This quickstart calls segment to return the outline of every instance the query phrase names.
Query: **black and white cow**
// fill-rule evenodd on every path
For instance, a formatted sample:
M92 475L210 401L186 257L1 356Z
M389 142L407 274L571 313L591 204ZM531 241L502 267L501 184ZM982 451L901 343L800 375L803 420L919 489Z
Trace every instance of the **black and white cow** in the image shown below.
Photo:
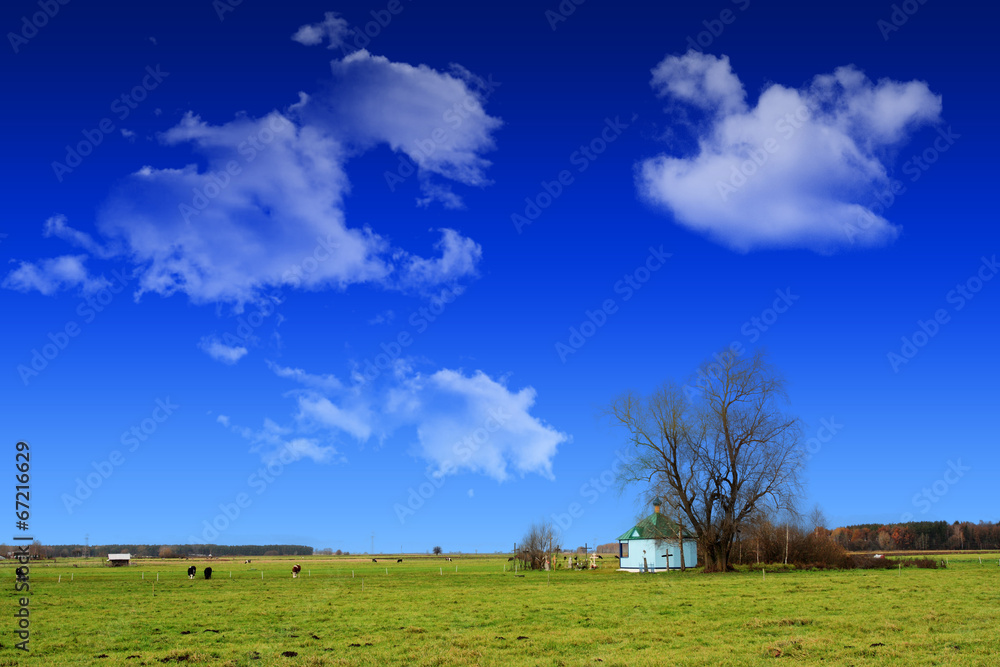
M192 579L196 576L197 568L193 565L188 568L187 572L189 577L189 579Z

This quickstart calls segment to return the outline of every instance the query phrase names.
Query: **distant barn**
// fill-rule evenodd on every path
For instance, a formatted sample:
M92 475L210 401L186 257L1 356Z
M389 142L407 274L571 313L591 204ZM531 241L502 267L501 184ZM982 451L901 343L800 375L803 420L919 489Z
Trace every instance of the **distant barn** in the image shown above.
M123 554L108 554L106 565L115 567L120 566L130 566L131 554L129 553L125 553Z

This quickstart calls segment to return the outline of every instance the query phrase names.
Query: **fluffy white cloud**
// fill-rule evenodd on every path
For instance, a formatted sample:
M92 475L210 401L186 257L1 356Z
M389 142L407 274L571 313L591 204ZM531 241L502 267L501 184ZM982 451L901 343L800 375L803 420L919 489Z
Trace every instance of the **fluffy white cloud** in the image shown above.
M236 363L249 352L245 346L233 346L227 345L219 340L215 337L204 337L199 343L199 347L207 354L214 359L228 365L232 365Z
M475 274L477 265L482 255L482 249L478 244L450 229L441 229L442 239L434 246L441 252L441 256L433 259L410 256L400 268L400 279L403 284L423 289L429 288L439 284L451 282L465 276Z
M350 33L348 21L338 16L336 12L325 12L323 21L315 24L304 24L292 35L291 39L304 45L312 46L321 44L325 38L329 41L328 49L340 48L344 43L344 39Z
M535 473L552 478L552 461L559 445L569 439L568 434L557 431L529 413L536 400L536 391L529 386L513 393L503 382L495 380L480 371L468 377L459 371L444 369L429 376L417 376L406 381L403 391L409 394L403 416L415 423L419 444L419 454L436 466L436 475L445 475L463 471L479 472L502 482L510 476L511 469L518 474Z
M258 298L267 288L344 289L352 284L367 283L390 289L419 290L473 275L482 251L477 244L452 230L442 230L441 257L428 259L412 255L368 227L349 227L342 210L350 187L344 167L351 157L380 142L416 157L430 198L454 207L461 201L443 186L430 184L430 173L471 185L484 185L487 162L479 153L493 148L491 133L501 122L483 111L476 82L462 69L454 75L386 60L361 51L333 64L335 80L317 96L301 95L298 103L260 118L241 116L216 126L191 113L159 138L168 146L189 146L206 166L145 167L130 175L113 191L98 213L97 228L107 242L102 246L88 234L72 229L60 215L46 223L46 234L63 239L100 258L124 257L138 267L137 296L149 292L166 296L182 291L194 302L246 302ZM83 271L83 255L24 265L3 283L10 288L52 291L74 285L94 286Z
M746 94L742 84L732 71L728 57L724 56L717 58L711 55L689 51L685 57L667 57L652 70L653 75L651 84L659 96L673 98L705 110L709 110L721 115L726 115L746 111L745 99Z
M741 252L760 247L802 246L825 252L847 245L874 246L893 241L900 229L872 209L875 193L889 185L884 155L918 127L940 119L941 99L922 82L872 81L854 67L840 67L833 74L816 76L810 85L797 90L772 83L760 93L755 108L747 106L742 84L732 72L727 58L689 52L683 56L669 56L653 70L652 86L661 95L706 111L707 121L697 127L698 151L690 157L657 156L638 165L638 186L643 197L671 211L676 221Z
M87 255L66 255L37 262L20 262L17 267L6 276L0 286L9 289L25 292L36 290L44 295L52 295L61 290L79 287L84 294L91 294L107 287L110 283L104 277L92 277L85 266Z
M427 176L434 174L468 185L481 186L490 184L484 173L490 162L481 156L495 147L492 134L503 122L488 115L483 108L484 102L497 84L474 77L463 68L454 67L450 73L439 72L427 66L393 62L361 50L331 64L340 94L309 100L300 111L307 121L337 130L352 146L362 149L378 143L386 143L394 150L404 153L416 164L422 175L421 182L428 197L442 199L453 208L461 200L441 194L447 190L435 188Z
M360 380L347 387L331 376L319 376L271 364L272 370L281 377L296 381L304 388L292 392L299 406L292 426L282 430L281 436L295 435L316 441L338 442L344 435L361 444L377 438L380 444L394 432L412 428L416 435L413 452L432 466L435 475L443 476L464 471L484 474L502 482L514 474L536 473L551 478L553 459L560 444L570 438L530 414L537 396L531 386L512 392L503 380L496 380L481 372L469 376L460 371L444 369L428 375L413 372L408 364L400 363L381 388ZM280 427L273 425L267 429L271 433Z

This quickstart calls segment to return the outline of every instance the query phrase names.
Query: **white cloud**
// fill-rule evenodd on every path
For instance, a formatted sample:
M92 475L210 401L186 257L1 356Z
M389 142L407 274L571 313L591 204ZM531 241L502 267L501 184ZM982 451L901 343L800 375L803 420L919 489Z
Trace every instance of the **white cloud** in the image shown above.
M315 24L304 24L292 35L291 39L304 45L310 46L322 44L324 38L329 41L328 48L333 49L339 48L344 44L344 40L350 33L348 21L338 16L336 12L326 12L323 21Z
M48 237L56 237L82 249L99 258L112 258L116 253L115 249L105 247L96 242L90 234L75 229L69 226L65 215L55 215L46 220L43 229L43 236Z
M359 52L333 64L336 80L318 95L304 95L284 112L275 111L258 120L241 114L228 123L213 126L191 112L159 138L168 146L189 146L206 166L143 167L122 181L98 212L97 228L107 241L106 249L88 235L71 229L59 215L47 224L47 233L82 247L97 257L126 257L139 268L136 297L149 292L167 296L182 291L194 302L247 302L258 298L268 288L292 287L311 290L342 289L358 282L398 290L424 290L429 280L454 281L474 274L480 246L451 230L443 230L440 246L448 255L430 259L414 256L367 227L348 227L343 204L350 191L345 166L349 158L380 142L405 152L418 150L426 135L436 147L419 160L423 180L431 173L472 185L486 185L484 170L489 164L479 153L493 148L491 133L501 122L485 114L476 91L465 77L441 73L425 66L414 67ZM43 285L48 291L71 282L43 275L48 265L27 265L3 283L8 286ZM431 186L436 198L454 206L440 186Z
M121 135L131 143L135 143L136 132L132 131L125 128L121 128Z
M337 377L331 374L323 375L316 375L310 374L301 369L284 367L267 360L268 367L278 376L283 378L290 379L312 388L324 391L335 391L343 389L343 385Z
M845 245L874 246L893 241L900 229L872 209L875 193L889 185L885 156L916 128L940 119L941 99L919 80L903 83L883 79L875 83L853 67L840 67L831 75L816 76L809 86L794 90L774 83L763 89L754 107L747 107L743 87L730 68L728 59L690 52L683 56L669 56L653 70L652 84L658 94L707 111L707 124L697 127L698 151L690 157L657 156L638 164L637 177L640 194L671 212L677 222L741 252L761 247L802 246L825 252Z
M395 317L394 311L390 309L378 313L375 317L368 320L369 325L387 324L392 322Z
M228 420L219 422L251 443L250 452L259 454L265 464L286 464L306 458L312 459L315 463L345 462L334 447L322 444L314 438L302 437L288 437L293 434L291 429L282 427L270 419L265 418L261 429L253 429L230 424Z
M717 58L711 55L689 51L685 57L667 57L652 70L653 76L651 84L660 97L671 97L705 110L710 110L722 115L727 115L745 111L745 91L740 81L732 71L728 57L724 56Z
M465 208L464 203L460 196L454 193L450 186L431 182L427 177L420 177L420 189L424 196L417 198L416 202L418 206L426 208L435 202L441 203L446 209L455 210L461 210Z
M408 416L416 423L420 455L438 467L435 474L442 475L463 471L482 473L499 481L508 479L512 470L518 474L535 473L552 478L552 462L559 445L569 440L569 435L555 430L529 413L535 402L536 392L531 386L512 393L503 382L495 380L480 371L468 377L460 371L444 369L429 376L417 376L407 382L406 390L413 394Z
M314 394L309 394L298 397L299 411L296 417L301 423L311 424L327 429L345 432L361 442L367 441L372 434L373 428L373 416L367 405L363 403L342 407L335 404L325 397Z
M475 275L477 266L482 254L482 249L477 243L450 229L441 229L442 239L434 246L441 252L441 256L430 260L414 256L409 257L400 270L400 279L404 285L420 288L428 288L439 284L453 281L464 276Z
M20 262L17 267L6 276L0 286L9 289L25 292L36 290L44 295L52 295L59 291L78 287L85 294L91 294L111 285L104 277L92 277L85 266L87 255L67 255L54 258L41 260L37 263L29 262Z
M335 443L345 435L362 444L376 437L381 442L400 429L412 428L416 434L413 453L430 463L437 475L455 474L462 471L484 474L502 482L513 474L522 475L533 473L552 478L552 460L560 444L569 441L569 435L558 431L530 414L537 394L531 386L512 392L503 380L495 380L479 370L470 376L458 370L444 369L428 375L413 372L406 363L397 366L395 373L384 376L384 386L360 382L350 386L315 380L333 376L315 376L298 369L288 369L272 364L272 368L279 376L294 380L306 388L295 392L298 408L293 423L282 435L294 434L315 439L317 434L326 433L325 439Z
M439 72L425 65L414 66L390 61L361 50L331 64L341 95L328 95L325 100L303 107L302 114L310 121L332 128L345 135L352 146L363 148L379 143L387 143L392 149L406 154L419 168L424 175L435 174L468 185L481 186L490 184L484 173L490 162L481 156L495 147L492 135L502 124L501 119L488 116L483 107L486 94L481 80L472 79L465 69L453 68L452 73Z
M243 346L233 346L227 345L213 336L200 339L199 347L212 358L225 364L230 365L235 364L248 353L248 349Z

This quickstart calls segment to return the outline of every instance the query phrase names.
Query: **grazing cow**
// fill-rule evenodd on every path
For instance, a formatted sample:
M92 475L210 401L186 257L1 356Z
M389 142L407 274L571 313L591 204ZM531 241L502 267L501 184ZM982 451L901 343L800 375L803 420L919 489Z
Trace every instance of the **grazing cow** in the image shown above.
M508 560L508 562L510 562L514 560L514 557L509 557Z
M598 555L597 558L603 560L603 557L600 555Z
M452 558L450 557L446 557L445 561L446 560L448 562L452 562Z
M251 562L251 560L249 559L247 559L243 562L246 564L250 564Z
M400 558L395 562L400 563L402 563L404 559Z
M378 559L373 558L372 557L372 562L375 563L379 562L376 560Z
M211 579L212 573L212 568L207 566L204 570L204 577L206 580Z
M187 572L189 577L189 579L193 579L195 576L197 569L196 567L192 565L188 568Z
M297 564L293 566L292 570L292 574L293 578L297 578L298 575L301 569L300 565Z

